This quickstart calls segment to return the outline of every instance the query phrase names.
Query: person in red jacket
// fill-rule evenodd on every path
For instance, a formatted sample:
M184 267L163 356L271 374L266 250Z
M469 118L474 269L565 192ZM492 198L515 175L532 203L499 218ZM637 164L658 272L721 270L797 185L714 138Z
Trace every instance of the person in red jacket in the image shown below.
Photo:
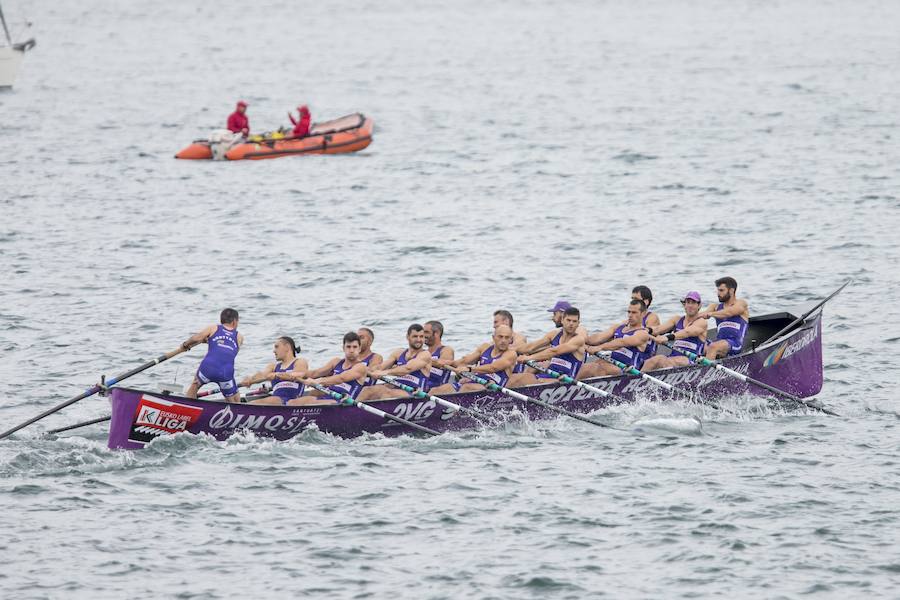
M227 119L227 129L234 133L239 133L245 137L249 135L249 120L246 114L247 103L243 101L239 101L237 104L236 109Z
M291 112L288 113L291 121L294 125L294 128L292 134L294 138L299 138L306 137L309 133L311 119L311 115L307 105L302 105L298 107L299 115L299 120L295 120Z

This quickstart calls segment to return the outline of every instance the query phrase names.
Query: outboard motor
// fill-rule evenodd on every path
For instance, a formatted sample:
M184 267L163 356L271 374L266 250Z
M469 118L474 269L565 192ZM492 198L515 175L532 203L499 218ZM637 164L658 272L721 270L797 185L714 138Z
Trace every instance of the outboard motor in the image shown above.
M239 134L235 134L228 130L214 130L209 137L209 142L213 160L226 160L226 153L235 145L243 141L243 137Z

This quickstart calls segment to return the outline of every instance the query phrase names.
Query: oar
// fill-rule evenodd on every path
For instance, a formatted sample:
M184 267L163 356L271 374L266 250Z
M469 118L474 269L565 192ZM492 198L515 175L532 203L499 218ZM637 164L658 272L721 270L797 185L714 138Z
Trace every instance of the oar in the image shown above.
M440 405L458 412L462 412L474 417L481 419L487 419L489 415L473 409L459 405L439 397L427 393L421 390L414 388L399 381L394 376L384 375L378 378L408 393L417 398L431 400Z
M573 385L591 392L598 395L615 399L621 401L622 399L604 390L575 379L568 375L563 374L542 366L538 363L529 359L525 364L534 369L549 375L557 379L563 383Z
M585 422L601 427L619 430L621 429L554 405L535 398L530 397L499 385L472 372L464 372L459 375L482 385L488 390L501 393L515 399L528 403L532 403L557 413Z
M169 359L185 351L184 347L179 348L145 363L143 365L105 381L103 385L95 385L81 394L54 407L0 434L0 439L3 439L25 427L38 421L68 406L93 395L105 388L116 384L134 375Z
M435 436L440 435L439 432L388 413L364 403L358 401L345 394L339 393L319 384L312 384L311 387L318 390L343 405L354 406L379 417L397 422L422 432Z
M786 399L819 411L832 416L839 416L838 414L792 394L733 370L719 363L698 355L685 349L675 347L668 343L664 343L664 345L672 350L680 353L687 357L692 361L701 365L713 368L745 382L758 386Z
M777 338L794 327L798 323L802 322L810 315L839 293L848 285L853 281L850 279L827 297L814 306L813 308L800 317L791 322L790 324L783 328L775 334L766 339L763 343L764 344L773 339Z
M641 371L633 367L614 359L609 355L597 351L593 355L621 369L625 373L639 377L656 385L674 394L680 395L688 400L695 401L694 396L687 392L668 383ZM699 401L717 410L722 409L714 402L700 398Z

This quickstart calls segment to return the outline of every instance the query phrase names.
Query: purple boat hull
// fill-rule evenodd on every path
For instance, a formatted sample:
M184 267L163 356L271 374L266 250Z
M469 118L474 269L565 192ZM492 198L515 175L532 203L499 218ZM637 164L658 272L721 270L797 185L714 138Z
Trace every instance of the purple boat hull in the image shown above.
M183 432L209 435L221 441L239 431L251 431L257 435L286 441L314 424L321 431L347 438L369 433L396 435L416 433L410 427L378 417L356 407L333 405L287 407L229 403L218 401L190 399L164 393L125 388L113 388L111 392L112 414L109 435L109 447L115 449L139 449L158 437ZM764 340L793 318L786 312L754 318L746 338L752 349L721 361L728 368L800 397L810 397L821 391L823 376L821 311L786 334L757 348L752 347L755 338ZM771 396L769 392L709 367L693 365L653 372L655 377L706 400L744 394ZM473 418L436 405L433 401L402 397L370 402L383 411L438 431L474 429L486 425ZM617 402L570 385L551 382L516 389L520 393L578 413L588 413ZM513 399L501 394L484 391L444 395L448 401L498 416L516 409L534 419L556 418L557 413L534 404ZM630 375L591 379L586 381L628 402L642 396L667 400L672 395L652 383Z

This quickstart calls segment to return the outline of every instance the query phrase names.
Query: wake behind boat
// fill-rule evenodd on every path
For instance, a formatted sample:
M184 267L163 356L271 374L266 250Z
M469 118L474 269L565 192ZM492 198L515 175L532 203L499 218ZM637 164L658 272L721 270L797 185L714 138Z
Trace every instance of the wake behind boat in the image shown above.
M315 124L310 127L308 135L300 138L295 138L281 131L269 132L244 138L227 130L217 131L206 140L197 140L177 153L174 157L183 159L255 160L307 154L339 154L356 152L364 149L372 143L374 121L361 113L357 113Z
M120 387L111 389L112 416L109 432L109 447L115 449L137 449L162 436L185 432L210 435L221 441L238 432L249 431L262 437L286 440L313 426L324 432L347 438L375 432L390 436L414 433L414 428L347 405L271 406L193 399L167 393ZM801 398L811 398L821 390L823 381L822 338L822 311L800 318L786 312L768 314L750 318L745 351L718 363L740 374ZM586 414L622 401L631 402L644 398L665 400L680 397L707 403L731 396L746 394L772 396L765 389L725 374L714 366L693 365L657 371L653 375L675 389L671 392L643 378L627 375L588 379L584 382L612 395L602 396L579 387L557 382L519 387L516 392L559 409ZM372 401L365 403L390 415L436 432L465 430L490 425L468 414L441 406L429 399L398 397ZM556 410L487 390L441 395L445 400L499 419L513 411L524 413L531 419L544 419L559 416ZM756 347L757 340L768 340L774 333L778 336Z

